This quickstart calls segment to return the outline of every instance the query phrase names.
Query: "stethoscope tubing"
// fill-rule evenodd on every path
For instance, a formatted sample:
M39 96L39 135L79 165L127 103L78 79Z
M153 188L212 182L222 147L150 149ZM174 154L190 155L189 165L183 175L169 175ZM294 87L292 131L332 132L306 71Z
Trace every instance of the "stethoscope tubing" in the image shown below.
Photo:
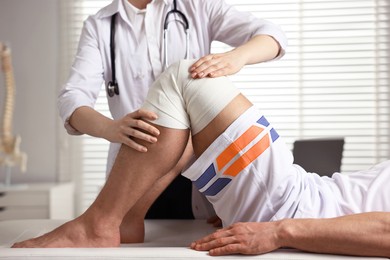
M166 69L167 69L169 65L168 54L168 28L166 29L164 29L163 38L164 50L165 68ZM186 52L185 59L188 59L189 57L189 51L190 53L189 46L189 29L185 29L186 45Z
M106 87L106 91L109 97L113 97L115 95L119 95L119 87L116 78L115 56L115 22L117 14L116 12L111 18L110 37L110 54L111 64L112 80L107 83Z
M167 13L164 20L164 26L163 39L164 49L165 69L169 66L168 55L168 30L170 21L168 20L171 15L175 16L174 17L174 22L179 22L183 27L186 37L186 54L185 59L189 59L189 23L187 18L184 13L177 9L177 4L176 0L173 1L174 8L168 12ZM175 15L176 15L181 19L176 19Z
M178 22L182 25L185 33L186 43L186 54L185 59L188 59L190 54L189 39L190 41L189 34L189 23L187 17L182 12L177 9L176 0L173 1L174 8L167 13L164 20L163 36L164 54L165 63L164 64L165 69L169 67L168 54L168 29L170 21L168 20L171 15L177 15L182 20L176 18L172 21ZM119 88L118 83L116 79L115 56L115 22L117 14L116 12L111 18L110 44L110 48L112 80L107 83L106 87L106 91L109 97L112 97L119 94Z

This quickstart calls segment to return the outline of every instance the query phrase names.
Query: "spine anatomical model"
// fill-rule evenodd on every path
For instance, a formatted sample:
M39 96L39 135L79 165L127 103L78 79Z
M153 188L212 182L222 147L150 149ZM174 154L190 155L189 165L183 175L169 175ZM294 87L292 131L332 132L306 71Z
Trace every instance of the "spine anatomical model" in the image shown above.
M15 84L12 65L11 62L11 51L7 46L0 42L0 56L5 82L5 95L0 95L1 96L5 97L4 102L2 124L0 130L0 165L6 166L6 170L9 174L10 168L18 165L23 173L26 169L27 154L21 152L19 147L21 140L20 136L13 135L12 130L13 112L14 108L15 96Z

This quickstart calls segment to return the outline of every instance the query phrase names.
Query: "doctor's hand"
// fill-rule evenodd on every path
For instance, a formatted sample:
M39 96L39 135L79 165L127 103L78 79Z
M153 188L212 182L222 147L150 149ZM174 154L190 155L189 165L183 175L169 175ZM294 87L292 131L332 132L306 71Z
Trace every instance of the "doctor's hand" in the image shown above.
M105 130L105 137L108 141L118 143L122 143L140 152L147 152L147 148L136 141L136 139L142 140L151 143L157 142L157 138L160 133L158 129L142 119L153 120L157 119L157 115L153 112L144 110L138 110L128 114L122 118L117 120L113 120L111 124L109 124Z
M231 75L236 73L240 71L245 64L246 66L246 59L244 59L242 55L238 55L235 51L229 51L229 52L217 54L213 54L207 55L201 58L197 61L190 67L190 71L191 77L195 79L197 78L212 77L212 78L217 77Z
M192 78L217 77L231 75L240 71L246 64L256 64L274 59L280 53L281 48L277 41L272 36L266 35L256 35L244 44L224 53L207 55L201 58L193 64L189 70Z
M278 228L279 222L249 222L245 223L237 223L225 228L219 230L203 238L192 243L191 248L198 251L209 251L209 255L216 256L234 254L263 254L277 249L281 247L278 240L279 236L277 232Z

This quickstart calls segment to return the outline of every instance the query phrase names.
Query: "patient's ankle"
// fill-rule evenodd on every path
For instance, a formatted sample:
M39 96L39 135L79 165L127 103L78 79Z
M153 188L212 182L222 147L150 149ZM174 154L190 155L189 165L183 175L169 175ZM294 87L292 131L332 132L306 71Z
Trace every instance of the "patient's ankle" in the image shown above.
M145 232L144 223L144 219L142 218L125 218L120 226L120 239L121 243L143 243L144 241Z

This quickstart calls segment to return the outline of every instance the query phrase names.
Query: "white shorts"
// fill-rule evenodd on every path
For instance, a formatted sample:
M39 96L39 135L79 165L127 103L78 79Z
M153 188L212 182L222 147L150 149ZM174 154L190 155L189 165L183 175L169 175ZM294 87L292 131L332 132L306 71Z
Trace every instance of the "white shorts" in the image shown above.
M182 174L193 181L194 185L202 192L213 205L217 214L222 220L225 226L237 222L250 222L271 221L286 218L321 217L329 217L374 210L383 211L390 210L390 189L386 188L390 180L390 162L379 165L371 170L348 175L334 174L333 178L323 177L305 171L299 166L293 164L292 154L273 127L257 109L252 107L231 124L226 131L214 141L206 151Z
M251 107L228 127L226 131L214 141L206 151L182 174L193 181L195 185L208 199L212 203L217 214L222 219L224 226L239 221L266 221L287 216L292 217L297 206L297 202L289 198L296 198L299 191L293 187L300 175L290 173L302 170L299 168L291 167L293 159L292 154L282 141L277 133L257 109Z

